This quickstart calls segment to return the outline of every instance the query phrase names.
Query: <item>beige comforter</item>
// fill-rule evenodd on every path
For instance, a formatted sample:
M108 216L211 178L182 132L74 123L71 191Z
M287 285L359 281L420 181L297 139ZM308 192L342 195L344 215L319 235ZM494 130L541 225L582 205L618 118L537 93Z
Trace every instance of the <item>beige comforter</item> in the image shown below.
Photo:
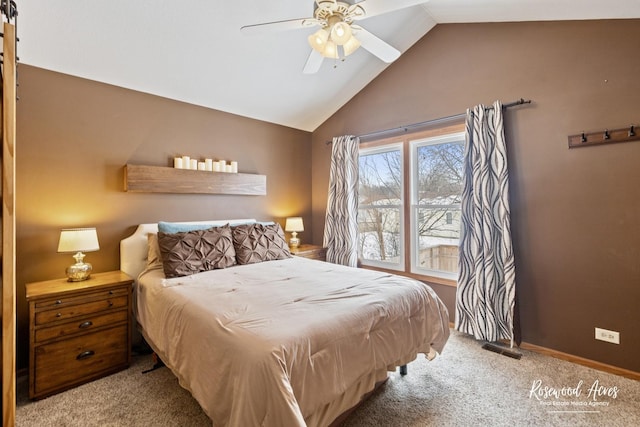
M290 259L227 268L174 279L165 279L161 268L142 272L137 285L137 317L146 338L178 378L182 386L189 390L216 426L299 426L328 424L342 411L350 407L379 380L379 372L410 362L420 353L441 352L449 335L447 310L432 289L420 282L388 274L294 257Z

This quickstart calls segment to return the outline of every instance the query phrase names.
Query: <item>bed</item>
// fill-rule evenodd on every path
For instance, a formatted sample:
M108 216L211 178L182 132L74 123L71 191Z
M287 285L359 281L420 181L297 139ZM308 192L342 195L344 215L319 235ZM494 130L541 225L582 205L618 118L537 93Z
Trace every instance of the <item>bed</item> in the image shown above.
M216 426L326 426L355 405L393 370L414 360L421 352L430 359L442 351L449 336L448 311L431 288L421 282L385 273L347 267L289 255L280 226L248 219L173 223L178 229L159 231L158 224L141 224L131 236L121 241L121 270L136 278L134 294L138 328L146 341L198 402ZM218 258L196 265L193 275L166 269L182 235L198 233L200 243L211 230L224 234L225 243L216 240ZM266 259L246 257L245 247L256 248L254 236L276 249L268 249ZM179 257L182 264L194 269L194 264ZM230 228L233 250L227 241Z

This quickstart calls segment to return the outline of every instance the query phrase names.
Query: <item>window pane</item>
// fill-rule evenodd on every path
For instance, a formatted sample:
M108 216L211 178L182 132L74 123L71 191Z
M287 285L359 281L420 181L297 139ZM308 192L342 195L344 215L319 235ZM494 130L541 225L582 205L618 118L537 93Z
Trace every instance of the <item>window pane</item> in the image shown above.
M401 152L396 149L391 151L375 152L371 154L365 154L361 153L359 159L359 190L360 204L370 205L375 204L390 204L399 205L402 201L402 171Z
M401 265L403 241L402 234L402 165L401 150L396 146L392 148L368 150L361 150L359 164L359 210L358 214L359 234L359 251L361 260L366 264L383 265L393 269Z
M414 152L416 169L414 188L414 233L415 239L414 272L442 272L453 277L457 271L460 224L460 200L462 189L463 140L448 138L447 142L438 143L428 142L417 144Z
M450 205L454 203L460 203L460 197L462 190L462 170L463 146L460 142L443 144L419 146L417 148L418 171L417 198L418 204L444 205Z
M452 273L457 273L459 235L460 213L459 207L443 208L417 208L418 228L419 226L417 248L418 246L417 261L416 269L422 269L440 271ZM451 224L446 223L449 214L452 220Z
M402 242L400 231L400 209L396 208L376 207L360 208L358 213L359 235L359 253L363 261L378 261L387 263L400 264L401 254Z

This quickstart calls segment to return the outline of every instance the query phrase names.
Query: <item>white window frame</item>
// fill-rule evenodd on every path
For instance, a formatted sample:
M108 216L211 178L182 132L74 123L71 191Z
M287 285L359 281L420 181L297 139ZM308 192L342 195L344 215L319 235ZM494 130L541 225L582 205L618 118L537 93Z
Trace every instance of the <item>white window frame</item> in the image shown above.
M369 260L365 259L360 256L360 261L362 265L398 271L405 271L405 209L405 192L404 183L405 165L403 149L403 142L392 142L387 144L372 147L362 148L358 151L360 156L373 155L387 152L396 151L400 152L400 174L401 190L400 188L401 199L397 207L399 211L399 244L400 254L398 262L394 263L386 261ZM394 204L387 207L396 207ZM357 208L360 209L360 203Z
M378 262L371 260L364 260L360 255L360 265L365 268L392 272L417 279L429 283L457 287L457 271L453 273L414 267L419 255L415 247L417 233L412 233L411 224L416 224L416 211L417 197L413 195L412 183L417 183L417 166L413 161L411 141L438 140L442 141L447 139L464 141L465 123L461 121L409 133L399 136L364 142L360 146L361 155L380 153L393 149L401 151L402 187L402 204L399 208L402 214L399 222L401 237L400 259L397 265L386 262Z
M423 268L419 266L418 258L419 254L418 247L418 233L416 227L418 222L416 217L419 206L418 203L418 191L417 187L418 181L418 163L419 157L417 153L420 147L458 142L464 144L465 138L465 132L457 132L443 135L417 139L409 141L410 150L409 154L410 160L410 211L410 268L410 272L416 274L437 277L449 280L457 280L458 272L449 272Z

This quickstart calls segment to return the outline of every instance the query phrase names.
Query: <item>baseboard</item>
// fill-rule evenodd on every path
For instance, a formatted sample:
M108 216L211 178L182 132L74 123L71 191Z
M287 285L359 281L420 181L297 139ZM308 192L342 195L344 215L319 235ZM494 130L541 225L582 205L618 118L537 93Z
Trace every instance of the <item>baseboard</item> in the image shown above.
M617 375L635 380L640 380L640 372L625 369L573 355L555 350L532 344L522 342L520 348L574 363L601 371Z
M633 371L596 361L573 355L533 344L522 342L519 347L520 348L559 359L567 361L608 373L635 380L640 380L640 372ZM455 330L454 322L449 323L451 329ZM503 341L508 345L510 341Z

